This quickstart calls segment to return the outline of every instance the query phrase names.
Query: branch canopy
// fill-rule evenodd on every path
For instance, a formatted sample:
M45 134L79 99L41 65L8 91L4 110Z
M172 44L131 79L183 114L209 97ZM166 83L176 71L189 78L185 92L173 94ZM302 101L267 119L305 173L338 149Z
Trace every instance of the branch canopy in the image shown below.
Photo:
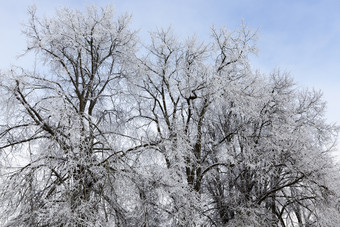
M150 33L150 44L143 44L129 27L130 15L116 16L111 6L100 8L91 5L83 11L64 8L57 10L55 16L40 18L34 9L29 10L29 20L24 31L27 41L27 52L34 51L40 57L41 68L32 72L18 68L1 75L0 93L3 109L0 115L0 222L7 226L191 226L334 226L340 218L338 209L339 193L339 179L338 170L329 154L333 149L338 128L326 122L324 115L325 104L319 91L298 89L289 75L278 71L265 75L253 70L247 57L256 52L256 34L242 24L238 30L212 29L210 41L202 42L197 38L177 39L172 29L163 29Z

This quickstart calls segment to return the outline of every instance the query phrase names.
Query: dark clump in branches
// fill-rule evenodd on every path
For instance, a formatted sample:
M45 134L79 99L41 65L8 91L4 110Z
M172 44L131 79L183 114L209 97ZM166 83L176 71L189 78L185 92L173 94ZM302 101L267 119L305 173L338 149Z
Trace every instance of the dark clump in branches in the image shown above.
M115 18L111 7L102 8L90 7L84 12L67 9L58 10L55 17L42 19L36 16L35 10L29 11L30 19L25 28L28 52L35 51L47 70L39 73L16 69L2 75L1 92L3 99L0 132L1 179L0 208L2 222L7 226L254 226L335 226L340 217L338 206L339 195L338 174L329 153L334 146L337 127L325 123L324 114L325 105L319 92L297 89L290 77L277 71L268 76L252 71L247 57L256 51L254 44L255 35L244 26L236 31L212 29L211 42L204 43L192 38L183 41L176 39L171 30L162 30L152 33L150 45L139 45L137 34L129 29L129 16Z

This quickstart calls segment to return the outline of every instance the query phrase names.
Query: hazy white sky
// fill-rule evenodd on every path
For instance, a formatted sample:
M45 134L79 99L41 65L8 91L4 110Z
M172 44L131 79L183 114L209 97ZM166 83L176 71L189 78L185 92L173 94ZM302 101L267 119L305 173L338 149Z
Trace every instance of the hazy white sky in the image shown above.
M340 5L340 1L336 0L206 0L173 0L169 1L155 0L52 0L0 0L0 67L1 71L13 65L21 65L28 67L33 64L32 58L20 59L15 58L25 49L25 39L21 33L22 25L27 19L27 7L33 4L37 5L39 14L52 16L55 8L63 6L75 8L82 8L87 5L92 4L101 5L114 4L117 14L128 12L133 14L133 27L140 30L140 34L145 36L147 32L156 28L167 27L171 25L178 36L185 38L194 34L203 39L208 39L211 25L218 27L223 26L232 29L237 28L243 20L252 30L258 30L259 39L258 44L259 51L258 56L252 58L253 66L263 72L268 73L275 69L279 68L284 71L288 71L300 87L307 87L323 90L324 98L328 103L327 116L330 122L340 122Z

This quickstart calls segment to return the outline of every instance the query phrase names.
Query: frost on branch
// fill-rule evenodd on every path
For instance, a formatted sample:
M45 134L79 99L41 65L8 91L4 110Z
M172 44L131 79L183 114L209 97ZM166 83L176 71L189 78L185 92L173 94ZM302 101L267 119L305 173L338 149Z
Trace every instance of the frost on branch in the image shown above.
M194 37L179 41L171 29L152 32L150 45L140 45L136 33L129 29L129 16L115 17L112 7L102 8L90 7L85 11L61 9L51 18L38 18L34 10L30 10L30 19L25 28L28 52L35 50L46 70L31 72L19 68L2 74L1 92L3 96L0 128L1 186L0 202L2 222L9 226L241 226L315 226L333 226L340 217L338 209L339 191L339 176L328 151L333 150L337 130L336 126L325 123L324 114L325 105L319 92L297 89L289 76L278 71L267 76L253 71L247 57L256 51L254 34L244 26L235 31L212 29L211 41L207 44Z

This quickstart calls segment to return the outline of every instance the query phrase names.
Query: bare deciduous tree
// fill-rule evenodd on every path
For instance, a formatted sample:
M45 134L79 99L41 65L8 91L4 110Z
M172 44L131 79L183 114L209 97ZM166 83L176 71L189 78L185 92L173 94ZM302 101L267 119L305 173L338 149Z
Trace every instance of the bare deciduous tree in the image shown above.
M151 32L151 43L138 48L137 35L129 29L129 15L114 19L112 7L103 8L89 7L86 12L61 8L53 18L38 18L34 9L29 12L30 20L25 29L28 43L27 52L35 51L41 58L45 70L32 72L16 69L2 75L1 91L4 97L0 140L2 185L0 199L2 216L7 226L245 226L335 225L340 215L337 209L339 196L336 182L339 178L328 152L333 148L337 128L326 123L323 114L325 105L319 92L298 90L288 75L277 72L268 77L252 71L248 58L255 50L255 35L244 26L236 31L212 29L212 41L208 44L191 37L185 41L177 40L171 29Z

